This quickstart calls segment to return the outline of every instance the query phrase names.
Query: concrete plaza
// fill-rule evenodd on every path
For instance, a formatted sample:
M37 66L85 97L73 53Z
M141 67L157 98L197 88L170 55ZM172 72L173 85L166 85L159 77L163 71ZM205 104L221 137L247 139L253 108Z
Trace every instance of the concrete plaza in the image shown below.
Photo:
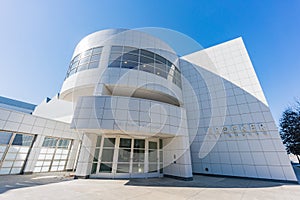
M0 176L0 200L24 200L28 199L32 200L53 199L70 199L74 200L110 199L167 199L228 199L232 200L237 199L239 200L244 199L281 199L299 199L300 193L300 185L289 183L268 181L248 179L223 177L219 177L195 175L193 181L184 181L167 178L136 179L130 180L91 179L84 179L74 180L72 176L68 173L49 173L45 174Z

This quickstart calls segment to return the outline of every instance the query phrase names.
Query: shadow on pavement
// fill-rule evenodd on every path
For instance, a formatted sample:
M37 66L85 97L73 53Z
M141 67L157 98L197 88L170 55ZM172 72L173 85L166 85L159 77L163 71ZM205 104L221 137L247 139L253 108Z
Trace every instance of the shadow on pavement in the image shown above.
M165 178L160 178L138 179L132 179L128 181L125 185L130 186L139 186L162 187L187 187L208 188L257 188L276 187L286 185L297 184L295 183L282 182L276 181L266 180L250 179L244 178L226 177L212 176L198 175L194 175L192 181L187 181L179 180L171 178L163 177Z
M71 177L69 173L37 173L39 174L27 175L1 175L0 178L0 194L4 193L10 190L18 189L22 188L39 186L44 185L61 182L65 181L69 181L74 179L75 178Z

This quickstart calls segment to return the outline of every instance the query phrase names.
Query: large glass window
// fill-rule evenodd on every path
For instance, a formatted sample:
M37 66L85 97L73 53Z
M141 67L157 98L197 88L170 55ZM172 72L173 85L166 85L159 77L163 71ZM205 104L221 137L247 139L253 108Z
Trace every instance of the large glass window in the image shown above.
M0 145L3 144L8 144L12 135L12 133L8 132L0 132Z
M145 173L162 173L162 170L158 170L163 167L162 166L163 161L162 140L154 139L149 140L145 139L125 138L110 138L99 136L98 135L94 155L92 167L91 174L104 173L120 174L122 176L127 173L136 176L141 176L138 174Z
M20 174L25 163L34 139L34 135L17 133L5 132L0 131L0 174Z
M127 138L120 138L119 150L118 154L118 158L117 173L129 173L130 160L131 154L131 144L132 140Z
M144 169L145 153L145 140L143 139L135 139L134 141L133 158L132 169L132 173L144 173Z
M0 135L0 161L1 163L3 156L4 158L4 154L7 148L11 138L13 134L10 132L2 132L1 130Z
M65 170L65 169L70 151L71 147L71 141L73 140L53 137L45 137L42 146L39 156L34 169L34 172L40 172L57 171L61 171Z
M12 145L27 146L31 146L33 140L33 136L32 135L16 134L13 141Z
M99 159L100 148L101 144L101 138L99 135L97 138L95 152L94 151L94 156L93 160L92 169L91 173L94 174L97 172L97 167Z
M173 64L170 61L159 55L147 50L134 48L135 47L119 46L112 46L109 61L108 67L115 68L121 68L134 69L144 71L150 73L155 74L166 79L170 80L179 87L181 88L181 74L179 69Z
M103 146L101 158L101 163L99 168L99 172L104 173L111 173L112 171L112 167L114 154L115 146L115 138L103 138ZM101 138L101 136L98 137Z
M158 168L158 153L157 149L158 145L157 145L158 143L154 141L149 141L149 148L148 152L149 158L149 168L148 172L150 173L153 172L157 172Z
M75 56L70 63L66 78L78 72L89 69L96 68L98 67L101 56L102 51L102 47L96 47L87 50Z

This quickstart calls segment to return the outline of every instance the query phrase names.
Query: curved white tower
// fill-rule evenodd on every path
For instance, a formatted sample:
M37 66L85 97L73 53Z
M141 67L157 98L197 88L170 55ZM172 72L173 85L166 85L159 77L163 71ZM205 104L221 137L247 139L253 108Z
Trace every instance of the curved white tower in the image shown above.
M77 172L77 176L108 177L116 178L129 177L159 177L162 173L177 176L176 169L181 171L180 177L191 178L192 174L189 147L185 109L183 107L181 72L177 55L166 43L145 33L131 30L118 29L100 31L87 36L78 44L73 55L67 74L60 93L60 99L73 102L76 106L71 124L71 128L85 132L82 151L80 155ZM175 161L182 157L182 161Z

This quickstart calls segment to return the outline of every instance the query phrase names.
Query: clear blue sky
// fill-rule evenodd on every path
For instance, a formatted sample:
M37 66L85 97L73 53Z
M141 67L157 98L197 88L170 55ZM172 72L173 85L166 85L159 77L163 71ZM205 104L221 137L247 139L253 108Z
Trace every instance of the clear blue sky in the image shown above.
M249 1L196 0L192 1L186 0L153 0L149 1L135 0L78 1L56 0L47 1L33 0L0 0L0 55L1 59L0 68L0 95L37 104L41 102L47 96L51 97L59 91L75 46L86 35L101 29L114 28L164 27L184 33L198 41L205 48L237 37L242 36L248 50L254 66L276 121L278 120L284 108L294 101L294 97L300 97L300 0L294 0L285 1L279 0Z

